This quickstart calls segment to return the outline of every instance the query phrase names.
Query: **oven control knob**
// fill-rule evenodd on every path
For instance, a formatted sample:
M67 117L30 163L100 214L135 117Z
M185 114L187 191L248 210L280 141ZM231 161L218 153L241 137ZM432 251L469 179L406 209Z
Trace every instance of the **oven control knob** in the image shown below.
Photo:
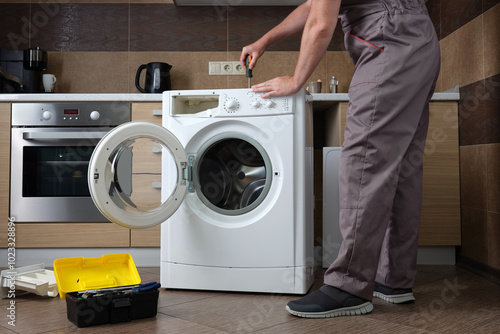
M50 120L52 116L50 111L44 111L42 114L42 118L45 120Z
M92 120L98 120L100 117L100 113L97 111L92 111L90 114L91 121Z

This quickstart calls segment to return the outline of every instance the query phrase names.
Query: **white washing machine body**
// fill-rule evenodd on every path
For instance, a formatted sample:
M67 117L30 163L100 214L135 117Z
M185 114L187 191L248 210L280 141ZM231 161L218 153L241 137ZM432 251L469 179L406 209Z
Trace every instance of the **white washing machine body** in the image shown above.
M265 100L248 89L229 90L169 91L163 94L163 126L145 122L128 122L105 134L94 149L88 168L89 189L94 202L103 215L111 221L128 228L148 228L162 223L161 234L161 285L167 288L286 293L306 293L313 281L314 258L313 253L313 165L312 110L304 90L292 96ZM151 182L161 184L161 192L151 186Z
M188 190L183 202L162 227L161 234L161 285L168 288L289 293L306 293L313 281L314 260L313 255L313 170L312 111L304 90L292 96L264 100L247 88L226 90L170 91L163 93L163 126L177 138L184 148L190 165ZM176 175L176 168L171 159L163 159L162 164L162 198L167 199L175 190L177 179L165 175Z

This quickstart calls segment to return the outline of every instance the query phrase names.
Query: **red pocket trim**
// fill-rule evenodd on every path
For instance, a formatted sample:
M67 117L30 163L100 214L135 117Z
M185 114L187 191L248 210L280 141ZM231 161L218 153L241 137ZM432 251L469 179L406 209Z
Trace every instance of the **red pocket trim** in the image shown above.
M382 51L383 53L384 49L365 40L359 37L352 34L352 29L349 33L351 36L356 38L361 41L370 45Z

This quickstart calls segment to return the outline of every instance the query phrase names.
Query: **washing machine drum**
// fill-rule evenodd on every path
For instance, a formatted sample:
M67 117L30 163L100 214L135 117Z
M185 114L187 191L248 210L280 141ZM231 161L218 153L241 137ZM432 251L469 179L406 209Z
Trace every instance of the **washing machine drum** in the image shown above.
M261 146L250 138L235 134L225 134L226 138L217 140L202 150L202 154L198 156L194 167L197 175L195 186L201 200L214 211L229 215L236 215L245 213L254 209L264 200L270 188L272 176L272 170L269 158Z
M184 148L177 138L165 128L155 124L146 122L129 122L118 127L107 133L96 146L89 162L88 179L90 194L97 207L104 216L111 221L129 228L147 228L164 222L178 209L188 191L195 192L204 204L214 211L227 215L243 214L252 210L262 202L268 193L272 179L270 159L260 145L251 138L238 134L228 133L217 136L206 143L194 158L187 156ZM156 171L149 169L155 160L159 167ZM162 173L164 162L169 173ZM166 176L170 182L162 182Z

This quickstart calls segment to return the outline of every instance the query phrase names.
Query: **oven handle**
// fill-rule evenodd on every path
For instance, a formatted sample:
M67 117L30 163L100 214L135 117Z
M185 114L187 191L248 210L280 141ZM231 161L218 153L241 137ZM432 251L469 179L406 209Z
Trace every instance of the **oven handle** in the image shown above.
M23 139L28 140L73 140L96 139L100 139L109 131L80 131L76 132L23 132Z

